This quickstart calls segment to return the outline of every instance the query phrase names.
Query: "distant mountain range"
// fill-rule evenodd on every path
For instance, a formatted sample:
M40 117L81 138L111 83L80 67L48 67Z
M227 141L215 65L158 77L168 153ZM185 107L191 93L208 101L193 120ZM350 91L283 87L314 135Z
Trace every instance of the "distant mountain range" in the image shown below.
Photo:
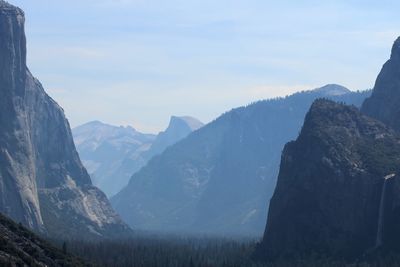
M257 256L271 260L282 258L316 257L342 259L358 259L390 252L399 253L400 227L400 132L400 110L399 106L400 94L400 37L393 45L391 57L385 64L377 79L371 96L364 101L361 111L355 108L325 100L318 100L312 106L305 120L303 128L297 140L287 144L282 155L281 166L276 189L271 201L266 229L263 241L257 250Z
M119 192L122 188L128 184L130 177L142 167L154 156L162 152L169 146L174 144L185 137L193 131L202 127L204 125L198 120L191 117L180 117L172 116L168 128L157 135L140 133L131 127L119 127L110 125L97 121L91 122L77 127L72 130L75 143L81 159L93 179L93 183L105 192L108 196L112 196Z
M152 158L149 163L133 176L127 186L119 193L111 199L112 204L126 222L139 229L152 231L176 233L230 235L247 235L262 236L267 215L267 204L274 190L279 167L280 155L285 143L296 138L304 120L304 116L314 100L321 97L360 106L364 99L370 95L370 91L352 92L340 85L328 85L315 90L302 92L283 98L262 101L227 112L217 119L191 134L187 138L168 148L161 154Z
M61 107L47 95L39 81L33 77L26 65L26 42L24 28L25 17L22 10L0 0L0 157L0 212L6 214L14 220L36 231L54 238L109 238L129 235L132 231L121 220L111 207L106 197L102 192L92 185L89 175L81 163L78 154L75 149L69 124Z

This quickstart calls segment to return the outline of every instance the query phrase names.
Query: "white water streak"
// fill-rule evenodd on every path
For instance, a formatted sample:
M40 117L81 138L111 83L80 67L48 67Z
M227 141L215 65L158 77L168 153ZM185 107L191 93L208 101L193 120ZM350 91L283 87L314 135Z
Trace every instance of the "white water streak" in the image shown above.
M384 221L385 209L385 201L386 195L387 181L395 176L395 174L391 174L384 177L384 180L382 188L380 203L379 210L378 224L377 233L376 239L375 248L380 248L383 244Z

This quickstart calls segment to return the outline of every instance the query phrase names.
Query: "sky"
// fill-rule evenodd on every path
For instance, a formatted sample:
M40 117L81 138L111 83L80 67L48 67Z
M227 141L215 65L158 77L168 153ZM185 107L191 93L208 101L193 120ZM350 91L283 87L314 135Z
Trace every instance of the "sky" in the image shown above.
M26 31L28 43L28 64L31 71L42 83L46 90L64 109L72 127L94 120L98 120L115 125L130 125L140 131L156 133L166 128L171 115L191 115L205 122L209 122L230 109L263 99L287 95L297 91L317 88L329 83L341 84L352 90L361 90L371 88L382 65L388 59L393 42L400 34L400 1L341 0L333 1L294 0L290 1L250 0L237 1L232 0L89 0L8 0L24 10L26 15Z

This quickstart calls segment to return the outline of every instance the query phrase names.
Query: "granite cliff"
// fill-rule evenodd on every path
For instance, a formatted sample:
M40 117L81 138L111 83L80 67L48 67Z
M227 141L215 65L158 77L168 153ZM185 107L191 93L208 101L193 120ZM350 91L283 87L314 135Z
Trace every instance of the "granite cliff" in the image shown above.
M359 258L378 251L399 251L398 241L400 237L400 181L399 176L400 166L399 103L400 97L400 38L394 43L390 60L384 65L378 77L371 96L363 103L361 112L356 108L321 99L314 102L306 117L302 130L296 141L287 144L282 154L281 163L277 186L270 203L268 219L264 237L256 253L258 257L272 260L276 258L322 256L337 258Z
M4 1L0 1L0 125L1 129L0 134L0 211L15 220L37 231L56 237L82 238L89 237L110 237L124 233L130 232L129 228L124 224L110 206L106 197L102 192L92 185L91 180L86 170L83 166L75 149L69 124L61 107L47 95L39 81L33 77L26 65L26 43L24 29L24 14L22 10L9 4Z
M369 116L380 120L389 126L398 131L400 130L400 53L400 36L395 42L392 48L390 59L385 63L376 81L372 95L363 103L362 112Z
M355 108L325 100L316 100L306 117L303 128L297 140L287 144L283 152L277 186L271 201L264 239L258 253L266 257L273 258L278 257L309 256L313 254L326 255L333 257L353 257L360 256L376 247L380 216L384 216L384 239L389 242L399 237L399 229L390 229L400 222L400 199L396 193L400 188L400 181L396 176L389 180L384 191L382 189L388 175L398 174L400 170L400 136L386 125L362 114ZM384 215L379 215L381 205L387 207ZM386 197L381 204L382 192L386 192Z

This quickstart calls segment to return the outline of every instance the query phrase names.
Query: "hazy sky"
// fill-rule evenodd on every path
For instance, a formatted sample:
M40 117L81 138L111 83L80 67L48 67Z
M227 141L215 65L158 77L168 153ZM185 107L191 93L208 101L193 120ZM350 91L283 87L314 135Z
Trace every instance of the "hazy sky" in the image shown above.
M400 1L369 1L339 0L335 1L203 0L196 1L188 0L57 0L9 0L25 10L28 42L28 63L33 74L40 79L49 94L63 106L72 126L92 120L99 120L118 125L131 125L141 131L154 132L165 128L171 115L193 115L206 123L229 109L260 99L285 95L292 92L321 86L328 83L339 83L353 90L372 87L377 74L389 55L392 43L400 33Z

